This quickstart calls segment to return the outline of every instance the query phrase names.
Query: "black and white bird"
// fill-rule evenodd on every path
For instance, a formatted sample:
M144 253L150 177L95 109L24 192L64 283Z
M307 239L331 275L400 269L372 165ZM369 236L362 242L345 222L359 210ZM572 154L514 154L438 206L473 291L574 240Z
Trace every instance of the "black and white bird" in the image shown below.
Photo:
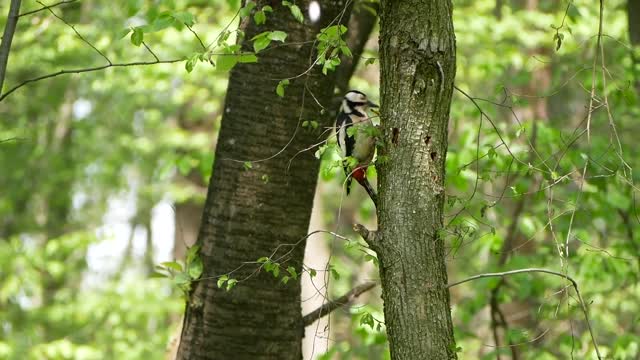
M343 158L351 158L344 160L343 165L347 179L346 184L347 194L349 194L352 179L356 179L365 189L376 205L377 203L377 194L366 178L366 169L371 164L375 151L375 146L376 140L373 131L373 125L367 113L368 108L378 107L378 105L370 101L364 93L356 90L351 90L345 94L342 102L341 107L336 119L335 130L338 144L342 152Z

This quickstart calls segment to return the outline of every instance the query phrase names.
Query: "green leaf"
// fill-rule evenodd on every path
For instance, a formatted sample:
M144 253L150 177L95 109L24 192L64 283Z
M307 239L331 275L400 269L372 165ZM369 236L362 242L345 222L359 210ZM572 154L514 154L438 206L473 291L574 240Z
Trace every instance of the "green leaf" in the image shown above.
M286 79L279 81L279 82L276 88L276 94L280 97L284 97L286 88L289 84L289 80L287 79Z
M311 278L315 277L317 275L317 271L315 269L311 268L309 270L309 274Z
M267 5L263 7L262 10L264 12L273 12L273 8L271 6Z
M173 279L174 284L178 285L182 285L190 283L191 279L189 277L186 273L178 273Z
M189 247L186 254L186 262L189 263L193 261L193 260L197 258L198 252L200 248L200 246L198 245L194 245L190 247Z
M330 272L331 270L331 273L335 280L339 280L340 279L340 275L337 270L334 269L336 268L331 267Z
M304 16L301 10L297 5L294 4L289 6L291 13L296 20L301 23L304 23Z
M157 271L153 271L149 276L149 278L167 278L168 276L168 274L159 272Z
M252 169L253 166L251 162L247 161L246 160L243 164L243 165L245 169L245 170L249 170Z
M172 14L172 17L175 19L188 26L192 26L195 22L195 18L194 17L191 13L187 12L177 12Z
M262 257L258 259L257 262L258 263L265 263L271 260L267 257Z
M193 59L188 59L185 63L185 68L188 73L192 72L194 68L197 63L197 61L196 61L192 58Z
M227 282L226 291L229 291L237 284L238 280L234 279L229 279Z
M351 51L348 46L344 45L340 47L340 49L341 53L349 57L353 57L353 55Z
M286 32L275 30L277 31L271 31L268 35L269 39L276 41L284 42L287 37L287 33L284 33Z
M237 64L238 60L238 56L232 54L226 55L222 54L217 56L216 68L221 71L228 71L230 70Z
M229 279L227 275L223 275L218 278L217 283L218 288L222 288L222 287L226 281L227 282Z
M254 15L254 17L253 17L256 24L256 25L260 25L265 23L266 21L266 16L265 12L261 10L262 11L257 11Z
M183 267L180 263L173 261L169 262L162 262L161 265L167 268L174 270L178 272L182 272L183 271Z
M373 329L375 324L373 316L370 313L366 312L365 312L361 318L360 321L360 325L367 325Z
M136 46L140 46L142 43L144 38L144 34L141 28L135 28L131 36L131 43Z
M287 272L291 275L292 278L296 279L298 278L298 274L295 269L294 267L290 266L287 268Z
M203 263L201 259L202 258L196 258L191 262L189 263L188 268L188 273L192 280L193 279L198 279L201 275L203 271Z
M169 12L164 12L154 19L152 23L143 27L145 32L155 32L163 30L175 24L176 20Z
M251 1L249 1L241 10L240 8L239 14L240 18L243 18L249 15L250 15L251 12L256 5L255 2Z
M281 278L281 282L284 284L287 284L290 279L290 277L288 276L284 276Z
M247 53L243 54L240 54L238 57L238 62L243 63L254 63L258 62L258 59L256 55L251 53Z
M268 47L272 40L267 37L261 37L263 38L259 38L254 41L253 46L255 53L259 53L262 50Z
M279 264L275 264L274 268L272 269L272 273L275 278L279 277L280 269Z

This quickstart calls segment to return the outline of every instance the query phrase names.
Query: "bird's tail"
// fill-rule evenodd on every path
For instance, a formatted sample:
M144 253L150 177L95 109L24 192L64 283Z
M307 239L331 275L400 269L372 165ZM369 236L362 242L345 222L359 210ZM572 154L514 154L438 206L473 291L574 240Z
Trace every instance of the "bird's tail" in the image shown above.
M352 177L356 179L361 186L366 190L369 196L377 207L378 201L377 193L373 188L370 183L366 178L366 167L362 166L355 169L353 173ZM347 185L349 187L350 182L349 178ZM348 195L349 188L347 186L347 193Z

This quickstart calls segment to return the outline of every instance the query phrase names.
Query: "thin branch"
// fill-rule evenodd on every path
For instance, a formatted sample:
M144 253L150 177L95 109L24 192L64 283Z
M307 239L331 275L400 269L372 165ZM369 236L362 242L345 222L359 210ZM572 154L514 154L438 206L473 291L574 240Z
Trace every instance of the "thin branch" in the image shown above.
M370 231L364 226L360 224L354 224L352 229L362 237L372 250L378 252L380 244L380 242L378 238L377 231Z
M185 25L188 29L196 38L204 51L207 51L208 49L205 45L201 38L199 36L193 29L191 26L185 24Z
M1 93L5 77L9 54L19 15L19 11L21 0L11 0L7 21L0 44L0 93Z
M46 5L38 9L19 14L18 17L21 17L30 15L44 10L48 10L51 8L61 5L71 3L78 1L79 0L66 0L55 3L51 5Z
M107 61L108 64L112 64L111 60L102 52L98 49L90 42L83 37L76 29L75 26L66 21L65 19L58 15L49 7L47 7L42 2L38 0L37 2L42 5L46 7L46 8L51 14L73 30L76 35L84 42L88 45Z
M0 96L0 102L4 100L5 98L18 89L30 83L63 75L98 71L113 67L121 67L140 66L160 64L168 64L183 61L185 59L170 59L172 60L149 61L142 61L126 63L113 63L95 67L66 70L61 70L57 72L44 75L26 80L20 83L1 95Z
M326 303L303 317L303 325L306 327L312 324L317 320L340 308L349 304L359 296L364 293L375 287L377 283L373 281L366 282L355 287L344 295L335 300Z
M524 273L545 273L561 277L571 282L575 290L583 312L585 317L585 319L598 359L602 359L589 318L587 308L585 303L578 288L578 284L574 279L567 275L562 273L546 269L538 268L528 268L524 269L521 269L503 272L493 273L486 273L473 276L447 285L447 289L467 282L483 278L498 277L502 278L509 275Z
M157 62L159 62L160 61L158 57L150 48L143 40L142 43L144 47L145 47L148 52L152 55Z

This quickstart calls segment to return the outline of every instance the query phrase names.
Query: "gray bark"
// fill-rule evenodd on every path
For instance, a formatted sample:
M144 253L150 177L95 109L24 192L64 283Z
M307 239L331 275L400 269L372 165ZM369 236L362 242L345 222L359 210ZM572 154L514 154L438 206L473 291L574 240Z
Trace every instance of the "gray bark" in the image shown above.
M311 49L309 44L302 46L283 46L263 52L258 64L239 64L231 72L214 165L198 239L204 264L203 280L196 282L187 307L178 358L183 359L301 359L301 341L304 333L300 300L300 281L292 279L286 286L265 271L255 274L256 265L247 265L230 276L242 281L229 292L216 286L216 276L230 272L243 264L271 254L282 244L274 259L288 253L280 262L285 269L291 265L300 273L306 241L300 241L307 233L318 172L318 162L310 152L299 155L287 169L288 161L300 150L317 141L317 134L299 128L299 119L319 119L320 109L308 93L304 101L305 76L292 80L283 99L274 93L278 80L301 74L308 69ZM336 19L345 3L331 0L322 2L322 18L316 26L296 23L287 8L269 1L258 1L257 8L270 4L274 8L265 25L258 27L252 22L247 24L245 38L250 39L258 33L269 30L285 30L289 35L286 42L301 43L315 39L318 30ZM316 66L309 74L307 86L325 107L330 103L334 85L334 77L322 75ZM242 162L229 160L249 160L266 159L284 149L281 154L267 161L253 163L252 169L245 170ZM306 13L307 1L297 1L297 5ZM245 50L251 50L251 41L245 41L242 45ZM330 122L326 118L320 125L328 126ZM348 12L342 18L346 23Z
M0 45L0 93L1 95L6 72L11 45L17 24L19 15L21 0L11 0L7 20Z
M369 234L368 241L379 257L385 317L392 359L457 359L450 309L444 247L441 231L443 222L445 156L447 148L447 127L455 74L455 39L452 21L452 5L450 0L408 0L397 2L387 0L381 2L381 121L385 145L380 151L380 155L388 159L378 166L380 198L378 213L378 232L374 235Z

